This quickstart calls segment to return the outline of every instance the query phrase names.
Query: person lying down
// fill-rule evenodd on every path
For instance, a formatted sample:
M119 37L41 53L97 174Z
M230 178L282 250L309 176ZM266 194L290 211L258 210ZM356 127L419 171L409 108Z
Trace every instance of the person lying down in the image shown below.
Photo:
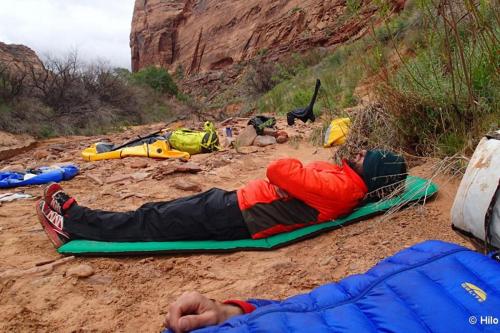
M280 159L271 163L267 169L267 180L255 180L236 191L227 191L216 188L194 195L169 201L146 203L134 211L118 212L92 209L80 205L55 182L45 188L43 197L37 204L37 214L40 222L49 238L56 248L73 239L119 242L175 241L190 240L219 240L258 239L293 230L313 224L325 222L348 214L364 200L377 200L399 188L406 178L407 167L403 158L391 152L380 150L363 150L348 160L343 160L341 165L320 161L303 166L299 160L290 158Z

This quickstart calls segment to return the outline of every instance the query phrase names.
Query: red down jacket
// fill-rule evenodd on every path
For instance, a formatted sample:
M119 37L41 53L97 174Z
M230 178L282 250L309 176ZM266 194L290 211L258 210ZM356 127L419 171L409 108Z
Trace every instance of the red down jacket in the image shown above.
M258 180L252 181L237 192L239 206L253 239L264 238L279 233L285 232L300 228L311 224L325 222L339 217L349 213L355 208L367 193L367 188L362 178L344 161L341 166L326 162L314 162L305 166L297 159L286 158L275 161L268 166L267 173L268 180Z

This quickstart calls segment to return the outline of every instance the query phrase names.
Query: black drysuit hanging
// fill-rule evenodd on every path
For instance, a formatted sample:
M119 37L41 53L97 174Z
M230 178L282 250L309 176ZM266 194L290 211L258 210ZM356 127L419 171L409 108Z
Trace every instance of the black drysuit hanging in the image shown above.
M295 118L301 119L304 123L308 121L306 120L311 120L313 123L315 120L315 116L313 112L313 110L314 104L316 100L317 94L321 85L321 81L317 78L316 83L315 90L309 105L307 107L303 108L299 108L287 113L287 121L290 126L294 124L295 122Z

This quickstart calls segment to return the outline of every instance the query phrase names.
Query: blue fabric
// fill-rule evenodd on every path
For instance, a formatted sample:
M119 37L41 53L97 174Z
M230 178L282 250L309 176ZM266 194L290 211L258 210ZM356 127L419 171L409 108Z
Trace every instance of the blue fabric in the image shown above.
M29 173L36 173L36 176L26 180L24 180L24 173L8 171L0 172L0 188L7 188L31 185L37 185L52 182L59 182L64 180L68 180L74 177L79 171L78 167L71 165L65 165L57 168L49 167L41 167Z
M382 261L364 274L350 276L336 283L327 284L313 290L309 293L295 296L283 301L248 300L258 308L250 314L234 317L221 325L194 331L200 333L315 332L315 333L332 332L500 332L500 263L488 257L460 246L439 241L427 241L404 250Z

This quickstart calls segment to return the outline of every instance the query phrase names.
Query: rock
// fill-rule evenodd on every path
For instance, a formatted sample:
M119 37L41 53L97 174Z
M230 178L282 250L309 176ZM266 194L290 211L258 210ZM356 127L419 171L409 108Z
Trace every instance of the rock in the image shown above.
M152 178L156 180L161 180L165 178L167 176L176 172L176 169L174 165L168 164L162 164L164 165L160 165L153 171Z
M87 173L86 175L85 173L85 176L94 182L98 185L103 185L104 183L102 179L96 175Z
M133 177L129 174L115 174L117 175L113 175L107 178L106 183L111 184L125 181L130 179Z
M257 134L254 127L252 126L247 126L238 136L236 139L235 144L238 148L239 147L251 146L253 142L257 136Z
M196 173L202 171L202 170L201 166L195 163L191 162L186 162L188 163L180 164L175 166L175 171L177 172L181 172Z
M322 266L328 266L333 268L339 265L336 259L332 256L329 256L322 260L320 264Z
M236 139L235 137L225 137L223 143L223 147L230 147L235 143Z
M86 171L95 169L97 167L96 165L92 163L93 164L87 164L83 166L81 166L80 170L82 171Z
M282 144L287 142L288 140L288 136L279 136L276 139L276 141L278 144Z
M210 168L217 168L222 167L232 162L227 158L220 158L219 156L219 158L208 161L207 164ZM244 147L247 148L249 147Z
M284 131L277 131L276 135L276 139L277 143L281 144L287 142L288 140L288 133Z
M147 172L136 172L138 173L134 173L131 175L134 180L137 181L141 181L147 178L150 174Z
M35 151L32 156L33 156L34 159L39 160L46 158L49 154L48 152L44 151Z
M85 278L93 275L94 274L94 270L90 265L84 264L79 264L81 265L71 267L66 271L66 275L69 276L74 276L80 278Z
M189 181L182 179L178 179L180 180L175 181L173 185L175 188L180 189L186 191L201 192L202 190L201 186L199 184L193 183Z
M276 144L277 142L276 138L272 136L264 135L260 136L257 136L254 141L253 144L255 146L264 147L270 145Z
M239 147L235 150L239 153L244 154L249 154L256 153L259 149L257 147L253 146L248 146L250 147Z
M113 282L113 278L111 276L99 275L95 275L91 276L85 281L90 284L101 285L109 285ZM114 300L110 299L108 304L112 303L113 301Z
M49 150L60 153L61 152L65 152L63 151L67 150L63 145L57 144L55 145L53 145L49 146Z
M247 61L259 56L266 60L275 61L284 56L315 48L319 45L331 46L351 39L370 27L371 18L378 12L370 7L370 2L363 2L360 11L364 14L350 20L344 20L346 9L345 2L314 0L303 2L249 0L245 1L221 0L188 1L183 0L136 0L132 20L130 38L132 72L151 66L158 66L185 75L186 86L191 94L199 97L203 95L208 100L220 95L222 87L233 84L235 78L239 77L240 71L236 65L240 60ZM234 108L226 108L225 113L231 115L241 112L241 105Z
M131 163L130 162L130 167L136 169L141 169L149 167L147 161L141 160L136 160Z
M267 135L276 137L278 132L278 131L274 130L276 129L270 128L264 128L263 131L263 135Z
M24 165L20 164L11 164L13 165L8 165L0 170L1 171L9 171L24 172L26 171L26 167Z

